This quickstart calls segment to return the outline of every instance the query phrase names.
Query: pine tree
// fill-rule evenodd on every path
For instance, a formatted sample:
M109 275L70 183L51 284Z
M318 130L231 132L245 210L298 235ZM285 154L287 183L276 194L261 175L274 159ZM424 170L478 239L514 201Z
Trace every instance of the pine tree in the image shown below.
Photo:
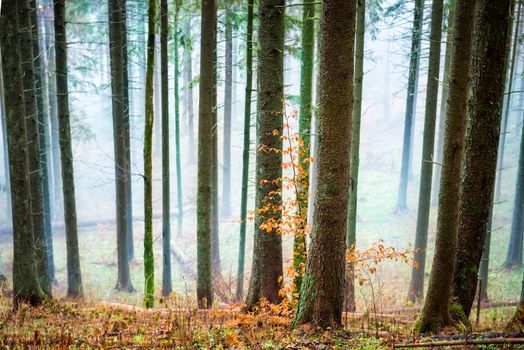
M231 4L226 3L225 16L225 69L224 114L223 152L223 162L222 166L223 170L222 202L221 214L228 217L231 213L231 131L233 76L233 25L232 20L233 12Z

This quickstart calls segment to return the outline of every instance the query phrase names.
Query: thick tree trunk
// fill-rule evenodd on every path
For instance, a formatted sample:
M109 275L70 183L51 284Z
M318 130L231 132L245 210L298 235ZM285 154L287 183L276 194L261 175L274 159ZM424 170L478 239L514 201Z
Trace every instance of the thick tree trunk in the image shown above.
M281 187L278 182L282 177L282 142L280 138L283 130L284 91L283 87L284 63L284 24L285 0L259 0L258 16L260 21L258 32L259 53L258 51L257 131L256 182L257 186L256 199L256 208L270 207L267 212L255 214L255 232L253 257L251 275L246 304L250 310L264 298L271 303L277 303L281 302L279 279L283 276L282 245L282 239L275 228L267 230L260 225L269 220L279 221L281 214L279 207L282 203L281 195L272 195L272 191L279 191Z
M447 110L442 174L440 188L435 253L427 294L422 316L419 325L419 332L435 332L453 323L448 308L453 280L454 260L457 248L457 228L461 170L464 148L465 123L467 111L471 57L471 50L475 0L463 0L456 3L456 21L453 29L453 48L450 60L449 98Z
M2 67L5 87L6 120L10 179L13 211L12 215L14 248L13 257L13 303L15 307L25 301L33 305L41 303L46 296L40 286L36 265L31 213L31 199L28 159L26 128L26 117L24 107L24 92L22 66L19 43L19 30L17 20L17 2L7 6L3 6L0 15L0 43L2 52L7 54L2 54Z
M401 169L397 207L398 210L407 210L407 191L409 176L409 172L411 160L412 138L412 132L414 120L417 89L417 80L420 55L420 46L423 22L424 0L415 0L414 18L413 22L412 41L410 57L410 61L406 107L404 126L402 158Z
M304 324L311 323L315 326L324 327L341 327L344 298L344 280L348 204L349 194L349 162L340 160L348 160L350 156L352 114L353 101L355 22L356 0L324 0L322 7L320 25L320 39L319 112L317 126L318 141L317 174L317 194L315 198L312 239L298 309L293 324Z
M244 112L243 156L242 165L242 181L241 198L240 221L239 247L237 277L236 300L239 303L243 298L243 294L245 259L247 206L249 179L250 143L251 119L251 107L253 68L253 32L254 0L248 0L247 7L247 23L246 46L246 84L245 89Z
M197 297L199 308L210 308L213 302L212 273L212 191L213 183L212 178L213 170L212 166L213 158L213 133L216 129L213 125L216 101L215 72L214 68L216 51L216 0L202 0L201 25L200 86L198 136L198 179L197 212Z
M146 308L152 308L154 305L154 266L153 243L153 226L152 191L152 149L153 127L155 114L154 107L154 81L155 55L156 1L149 1L148 10L147 52L146 76L145 87L145 122L143 154L144 162L144 219L145 223L144 232L144 278L145 282L144 291L144 304Z
M233 36L232 11L229 4L227 5L225 23L225 70L224 115L223 153L223 162L222 166L223 170L222 202L221 214L226 217L231 215L231 127L232 107L233 71Z
M453 302L461 307L465 316L469 316L475 294L479 267L494 190L501 115L501 106L504 89L504 69L507 35L510 26L509 15L509 0L494 2L490 0L478 0L476 4L472 54L471 96L469 100L466 130L465 146L459 206L458 243L453 285Z
M192 50L191 37L191 18L189 17L186 21L184 30L187 42L184 42L183 62L184 78L184 85L186 90L185 95L185 111L187 120L188 136L188 143L187 147L188 151L188 160L190 164L194 164L195 160L194 147L195 149L194 131L193 90L191 84L193 79L192 72L192 59L191 54Z
M126 172L127 166L126 147L127 143L126 136L125 118L126 111L125 101L124 70L123 23L125 19L124 14L124 7L125 5L123 0L108 0L110 60L111 72L112 106L115 173L116 201L117 250L118 272L118 277L116 285L116 289L126 291L133 291L130 275L128 248L128 232L127 207L128 183L129 179Z
M418 265L413 267L411 277L411 281L407 300L414 301L422 297L423 292L428 229L431 195L432 174L433 164L432 162L434 149L435 125L438 97L438 91L440 64L440 56L442 32L443 4L443 0L434 0L432 4L430 46L428 69L428 80L427 84L424 129L421 168L421 174L415 242L415 248L416 250L414 258Z
M59 128L59 138L61 161L64 214L66 229L67 263L68 289L67 293L69 297L79 297L83 295L83 292L78 243L77 221L75 191L73 161L73 155L71 141L70 119L69 106L67 60L67 45L65 11L65 0L55 0L54 6L55 26L56 82L58 124Z

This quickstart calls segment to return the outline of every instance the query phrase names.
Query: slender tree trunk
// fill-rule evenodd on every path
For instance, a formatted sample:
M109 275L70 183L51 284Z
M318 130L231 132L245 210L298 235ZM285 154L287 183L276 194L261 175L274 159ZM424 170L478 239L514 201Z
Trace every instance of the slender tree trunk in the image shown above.
M312 324L318 327L340 327L342 323L342 315L344 299L344 279L346 244L348 202L350 191L350 181L349 162L341 160L350 159L354 72L355 15L357 0L324 0L322 7L320 25L320 58L319 93L322 97L319 101L319 112L317 126L318 141L317 174L317 194L315 198L312 239L297 313L293 324Z
M458 238L458 249L456 257L453 287L453 300L463 310L465 317L469 316L475 295L479 264L482 253L489 215L494 192L498 145L500 132L501 106L504 89L504 69L507 35L510 25L509 0L494 2L490 0L477 0L475 12L475 21L473 38L471 78L472 83L467 116L465 146L459 205Z
M17 308L20 302L26 301L33 305L40 304L46 296L40 286L36 265L31 213L31 199L28 159L26 128L26 117L24 107L24 93L22 65L19 42L19 30L17 20L17 5L16 1L9 6L2 6L0 16L0 42L2 53L2 66L5 88L6 123L9 158L9 165L13 213L12 214L14 250L13 255L13 305Z
M223 153L223 175L222 198L222 203L221 214L226 217L231 215L231 128L232 106L232 98L233 78L232 74L233 58L232 11L230 5L226 5L225 32L225 70L224 115Z
M409 173L411 158L413 121L415 113L415 105L417 90L417 80L420 55L420 45L423 21L424 0L415 0L414 18L413 22L412 41L408 82L404 128L401 171L397 207L398 210L407 210L407 188L409 177Z
M168 7L167 0L161 0L160 8L161 30L161 55L160 59L161 63L161 87L162 109L162 220L163 260L162 289L162 296L168 296L172 291L171 266L171 248L170 207L170 161L169 157L170 153L169 144L169 100L168 63Z
M127 241L129 232L128 227L127 213L128 177L126 173L127 168L126 145L125 101L124 70L123 23L125 19L124 14L124 9L125 3L121 0L108 0L110 60L111 70L111 80L114 147L115 169L116 204L117 244L118 278L115 289L127 291L135 290L131 284Z
M503 108L502 127L499 145L499 149L497 161L498 167L498 175L496 180L495 197L496 202L500 201L501 187L502 175L502 171L504 168L504 154L508 124L508 121L511 107L514 71L516 63L517 46L519 39L520 16L522 5L522 1L518 0L517 11L515 17L514 27L512 31L513 21L511 21L508 37L508 39L512 40L512 45L508 43L506 55L509 55L511 46L511 58L505 62L505 66L510 69L507 73L507 91L503 98ZM510 16L513 16L514 3L513 5L512 3ZM506 73L507 69L503 71Z
M153 222L152 195L152 149L153 127L155 114L154 109L154 86L155 50L155 42L156 1L149 1L148 10L147 52L146 78L145 85L145 127L143 156L144 160L144 217L145 221L144 236L144 275L145 279L144 296L144 304L146 308L152 308L154 305L154 266L152 220Z
M61 161L63 198L64 202L64 213L66 229L67 263L68 287L67 293L69 297L81 297L83 292L78 241L77 221L74 176L73 161L73 155L71 141L70 119L69 106L67 60L67 45L65 11L65 0L55 0L54 6L55 26L56 74L57 109L59 132L59 138Z
M271 303L277 303L281 302L279 279L283 276L282 255L282 238L274 227L267 231L260 225L269 220L275 220L277 223L281 216L282 197L272 194L279 191L282 187L277 183L282 177L282 154L278 150L282 150L282 142L281 137L283 129L284 91L283 79L284 71L284 28L285 0L259 0L258 16L260 21L258 32L258 41L259 47L258 58L257 140L256 175L257 192L255 201L257 210L267 206L271 209L264 213L256 213L255 218L255 231L253 257L250 281L246 304L249 310L264 298Z
M212 166L213 158L213 134L215 130L214 121L216 89L214 68L216 51L216 0L201 0L201 21L200 76L198 144L198 179L197 212L197 299L200 308L210 308L213 302L212 273L212 204L213 170Z
M414 301L422 297L424 284L425 263L431 195L432 173L433 164L432 161L434 149L435 125L438 96L439 73L440 67L440 53L442 33L443 0L434 0L432 4L430 46L426 100L423 142L419 199L416 230L415 245L416 252L414 258L418 265L413 267L412 271L410 288L408 294L408 300Z
M213 57L213 94L212 98L213 102L212 118L212 158L211 165L212 171L211 202L211 244L212 266L214 277L221 278L221 263L220 254L219 231L219 217L218 194L218 131L217 108L216 100L217 102L217 75L216 38L217 34L215 28L215 53Z
M188 133L188 160L190 164L194 164L195 160L194 149L195 145L194 136L194 126L193 97L193 90L191 84L193 79L192 72L192 59L191 54L192 50L191 37L191 19L189 16L185 24L185 35L187 42L184 43L183 63L184 67L184 85L186 90L185 95L185 103Z
M3 165L4 165L5 185L6 197L7 201L6 208L7 208L6 213L7 225L12 226L12 209L11 200L12 202L11 193L9 168L8 149L8 145L6 119L5 96L4 91L3 76L1 64L0 60L0 113L2 129ZM0 56L1 58L1 51Z
M300 104L299 119L299 134L303 142L303 150L299 151L298 163L304 176L301 176L299 181L309 185L309 168L311 128L312 109L313 76L314 66L315 24L315 3L310 1L303 5L301 56ZM297 194L299 205L299 214L303 222L294 237L293 256L293 268L297 274L294 279L295 291L300 294L301 287L307 256L305 231L307 223L308 199L308 188L299 184L300 188Z
M178 32L180 5L180 3L176 0L174 2L175 9L174 18L174 74L175 125L175 135L176 157L176 174L177 196L177 209L178 213L177 224L177 230L178 234L181 234L183 225L183 214L184 210L183 205L182 177L181 158L180 131L180 107L179 84L179 36Z
M437 332L442 328L453 324L448 308L450 299L453 280L454 260L457 248L457 231L461 168L464 149L465 121L466 120L470 72L473 24L475 4L475 0L464 0L456 2L456 23L453 28L453 48L450 60L449 99L447 110L442 174L439 199L435 253L426 299L421 320L418 325L420 332Z
M431 192L432 194L432 205L438 204L441 175L443 165L442 162L443 161L445 130L447 108L447 104L449 89L449 76L451 52L453 48L452 26L453 27L455 1L453 0L448 11L447 18L447 27L446 40L445 55L442 88L442 94L441 98L438 128L438 136L436 145L435 160L436 165L434 169L433 183Z
M348 214L348 224L346 238L347 249L353 250L356 243L357 200L358 186L359 162L360 132L362 101L364 66L365 30L365 17L366 13L365 8L366 4L365 0L359 0L357 4L356 25L355 67L354 86L354 100L352 116L352 132L350 158L350 190ZM347 281L345 299L346 311L355 312L354 266L351 262L346 268L346 277Z
M253 69L253 34L254 0L248 0L247 7L247 23L246 46L246 81L244 107L244 123L242 173L241 208L240 213L240 224L239 247L238 261L237 280L236 297L237 303L243 299L244 272L245 266L245 259L247 206L249 179L250 143L251 117L251 106Z

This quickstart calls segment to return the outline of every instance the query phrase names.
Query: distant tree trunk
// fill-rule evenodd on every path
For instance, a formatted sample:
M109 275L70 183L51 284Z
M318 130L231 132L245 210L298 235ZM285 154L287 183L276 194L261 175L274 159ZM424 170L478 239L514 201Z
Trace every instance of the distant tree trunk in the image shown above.
M336 328L341 327L344 298L344 279L346 244L348 202L350 191L349 184L350 174L348 160L350 156L352 115L353 101L355 24L356 0L323 0L320 23L320 36L319 93L322 97L319 101L319 112L317 125L318 143L317 172L317 192L315 199L312 239L297 313L293 324L311 324L317 327L332 327Z
M509 115L511 107L514 72L516 64L517 45L519 41L520 16L522 5L522 1L518 0L517 12L516 12L512 39L512 33L513 21L511 21L508 35L508 39L513 42L507 44L507 48L506 55L508 55L511 47L511 58L506 58L504 74L507 74L507 91L503 98L503 107L502 128L499 143L499 149L497 161L498 167L498 175L496 180L495 197L495 201L500 201L502 175L502 171L504 168L504 154ZM510 7L511 7L510 16L513 16L514 4L514 0Z
M452 30L453 26L455 1L453 0L447 14L447 28L445 52L444 68L442 86L442 94L441 98L438 128L438 135L435 154L435 161L436 165L434 169L433 183L431 192L432 196L432 205L438 205L441 174L443 165L442 163L444 148L445 129L447 108L447 104L449 89L449 75L451 54L453 47L453 35Z
M431 26L429 59L428 68L428 79L426 95L426 102L424 128L419 197L417 219L415 243L415 249L419 249L415 254L414 259L419 265L412 269L411 281L407 300L414 301L422 297L423 291L426 253L428 229L429 216L431 196L432 172L433 165L432 161L434 149L435 128L435 124L438 96L439 73L440 67L440 53L442 33L443 0L434 0L432 3Z
M223 146L223 165L222 163L223 172L222 203L221 214L226 217L231 215L231 128L232 106L232 97L233 79L232 81L233 57L232 12L230 5L227 5L225 23L225 76L224 109L224 123Z
M118 276L116 285L116 289L126 291L134 291L131 281L130 276L128 243L127 242L129 230L128 231L127 208L128 183L129 179L126 173L128 167L127 163L126 150L127 140L125 120L126 116L124 76L124 54L123 23L125 19L124 14L124 7L125 5L123 0L108 0L109 28L109 35L111 78L113 125L115 170L116 204L117 246Z
M208 308L212 306L213 300L212 275L212 191L213 183L212 179L213 169L213 133L216 129L214 124L215 102L215 73L214 69L216 50L216 0L201 0L201 32L199 102L198 145L198 179L197 212L197 299L200 308Z
M455 265L452 301L462 308L465 316L469 316L475 295L479 264L482 253L489 215L494 192L498 145L500 132L501 106L504 89L504 68L507 34L510 25L509 16L509 0L494 2L490 0L478 0L476 4L472 54L471 94L469 99L462 178L459 206L458 237L458 247Z
M162 296L169 296L172 291L171 266L171 248L170 207L170 161L169 157L170 153L169 144L169 100L168 63L168 7L167 0L161 0L160 7L161 31L160 30L161 40L161 87L162 109L162 225L163 257Z
M37 269L40 285L46 295L52 296L51 283L49 274L46 233L45 210L43 191L44 180L40 162L43 152L40 147L39 119L43 119L37 107L44 108L39 97L37 106L37 95L36 86L41 87L40 67L34 67L35 60L38 56L38 41L33 41L32 16L32 10L27 0L17 0L18 12L19 38L20 52L22 59L23 82L24 88L24 107L26 115L26 126L28 153L29 174L31 195L30 195L33 231ZM36 56L33 50L36 46Z
M397 207L398 210L407 210L407 188L409 176L410 163L412 144L412 136L413 122L415 111L415 101L416 97L418 69L420 56L420 45L423 21L424 0L415 0L414 18L413 22L412 41L410 57L410 62L408 82L404 128L401 171Z
M303 5L301 56L300 98L299 125L299 134L303 142L303 150L299 151L298 162L302 172L306 175L299 180L307 184L309 183L309 166L311 129L312 109L313 76L314 66L315 24L315 3L310 1ZM294 236L293 257L293 268L297 274L294 279L295 291L300 294L303 275L307 258L305 230L307 224L308 190L307 186L301 186L297 195L299 204L300 216L303 220L300 228Z
M236 299L239 303L243 298L244 273L245 265L245 256L247 216L247 203L249 179L250 143L251 117L252 77L253 79L253 34L254 0L248 0L247 7L247 23L246 46L246 81L244 107L244 127L243 144L242 177L240 221L239 249L238 260Z
M193 79L192 72L192 59L191 54L192 50L191 37L191 17L188 17L185 24L185 33L186 41L184 44L183 63L184 77L184 85L186 90L185 94L186 112L188 132L188 160L190 164L194 164L195 160L194 149L195 145L194 136L194 123L193 100L193 90L191 84Z
M352 130L350 160L350 191L348 213L348 224L346 236L346 240L347 248L353 250L356 243L357 200L359 165L360 131L362 104L363 78L364 73L365 33L365 17L366 13L365 8L366 4L366 0L359 0L357 3L356 26L355 64L354 83L354 101L352 115ZM346 268L346 277L347 281L345 299L345 307L346 311L355 312L354 267L351 262Z
M463 0L456 3L456 21L453 28L453 47L450 59L449 86L449 100L447 110L442 173L439 200L435 253L426 299L421 320L418 325L418 329L421 333L432 332L438 332L442 328L452 324L452 319L448 309L453 281L454 260L457 248L457 231L461 168L464 148L465 123L467 111L471 58L471 53L475 0Z
M68 289L67 293L69 297L79 297L83 295L83 291L78 243L77 221L75 191L73 161L73 155L71 141L70 119L69 106L67 60L67 45L65 11L65 0L55 0L54 6L55 26L56 83L58 124L60 133L59 138L61 160L63 197L64 203L64 212L66 232Z
M211 244L212 266L212 272L214 276L221 278L221 262L220 255L219 232L219 217L218 194L218 131L217 108L217 72L216 41L217 33L215 27L215 45L213 59L213 82L212 99L213 103L212 118L212 158L211 165L212 171L211 202Z
M143 156L144 160L144 218L145 222L144 235L144 275L145 281L144 294L144 304L146 308L152 308L154 305L154 266L152 220L153 222L152 197L152 144L154 116L154 103L153 99L154 91L153 83L154 78L155 58L155 41L156 1L149 1L148 10L147 52L146 78L145 85L145 123Z
M270 219L279 220L282 212L278 208L282 203L282 198L277 195L271 195L272 191L277 191L281 188L277 182L282 178L282 154L276 150L282 150L282 142L281 138L283 127L284 91L283 87L284 63L284 34L285 0L260 0L258 11L259 22L258 37L259 50L258 55L257 123L256 190L256 209L271 206L267 213L256 213L255 218L255 231L253 257L250 281L246 304L249 310L264 298L271 303L277 303L281 302L279 278L283 276L282 247L282 238L274 228L268 231L261 227L262 223Z
M180 133L180 108L179 85L179 36L178 31L180 6L182 5L176 0L174 2L175 9L174 14L174 48L175 46L174 55L174 86L175 120L175 135L176 157L176 174L177 196L177 209L178 213L177 222L177 230L178 234L181 234L183 223L183 212L184 214L183 202L181 156Z
M22 302L28 302L33 305L40 304L46 296L40 286L36 267L35 252L31 215L30 186L26 130L26 118L24 108L24 94L22 66L19 43L19 30L17 22L17 2L7 6L2 6L0 16L0 42L2 53L2 67L5 86L5 98L7 137L9 157L9 165L13 213L12 214L14 250L13 255L13 304L16 308Z
M6 120L5 96L4 91L3 77L1 62L0 60L0 115L2 128L3 166L4 164L5 185L6 197L7 201L6 208L7 208L6 215L7 226L12 226L12 214L11 195L9 167L8 150L8 146ZM1 58L1 51L0 56Z

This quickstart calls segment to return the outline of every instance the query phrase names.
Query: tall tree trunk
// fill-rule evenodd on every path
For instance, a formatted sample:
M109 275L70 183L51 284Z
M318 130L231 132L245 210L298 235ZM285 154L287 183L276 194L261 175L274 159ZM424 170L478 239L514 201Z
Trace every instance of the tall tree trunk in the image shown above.
M359 0L357 4L356 25L355 67L354 84L354 100L352 116L352 132L350 158L350 190L348 214L348 224L346 236L347 249L354 249L356 242L357 201L359 165L360 131L361 117L364 67L365 39L365 17L366 13L365 8L366 4L365 0ZM346 311L355 312L354 266L351 262L346 268L347 280L345 300Z
M311 128L312 110L313 77L314 65L315 25L315 3L310 1L303 5L301 55L300 101L299 122L299 134L303 142L303 150L299 151L298 163L304 176L301 176L299 181L309 185L309 168ZM296 274L294 279L295 289L295 293L300 293L304 270L307 258L305 230L307 224L308 198L308 187L301 184L297 184L300 186L297 200L299 203L299 215L303 221L294 236L293 257L293 267Z
M479 264L483 248L489 215L494 192L498 145L500 132L501 106L504 89L504 69L507 35L510 26L509 13L509 0L494 2L490 0L478 0L476 4L472 54L471 95L469 100L466 130L465 146L459 205L458 234L458 248L456 257L453 287L453 301L461 307L466 317L469 316L475 295Z
M513 27L513 21L511 21L508 37L508 39L512 40L512 44L508 43L506 54L507 56L511 52L511 58L506 58L504 74L507 72L507 91L503 98L503 107L502 128L499 143L499 149L497 161L498 167L498 175L496 180L495 197L495 201L500 201L502 175L502 171L504 168L504 154L509 116L511 107L514 71L516 65L517 51L517 45L519 41L519 37L520 17L522 5L522 1L518 0L518 4L515 17L514 28ZM514 2L511 5L511 11L510 16L513 16Z
M19 42L19 30L17 20L17 5L16 1L9 6L2 6L0 14L0 42L2 53L2 67L5 86L5 98L7 137L9 158L9 166L12 202L13 211L12 216L14 249L13 256L13 304L16 308L20 302L26 301L33 305L40 304L46 296L40 286L36 265L31 213L31 199L28 159L26 128L26 117L24 107L24 91L22 65Z
M180 131L180 107L179 84L179 36L178 32L180 5L179 1L175 0L174 3L175 8L174 17L174 51L174 92L175 114L175 139L176 153L175 157L176 165L176 175L177 197L177 209L178 213L177 222L177 230L178 234L181 234L183 223L183 214L184 210L183 205L182 177L181 158Z
M217 32L215 28L215 53L213 57L213 94L212 99L213 103L212 118L212 136L211 140L212 144L212 154L211 167L212 171L211 202L211 245L212 269L213 277L221 278L221 262L220 255L219 232L219 218L218 195L218 131L217 108L217 61L216 52Z
M171 266L171 248L170 205L170 175L169 120L169 93L168 70L168 7L167 0L161 0L160 7L161 31L160 30L161 42L161 87L162 109L162 229L163 253L162 296L168 296L172 291Z
M10 178L9 170L8 147L6 117L5 97L1 61L0 62L0 114L2 129L2 137L3 145L2 143L3 153L3 161L5 181L5 185L6 197L7 201L6 208L7 208L6 213L7 225L12 227L12 212ZM1 56L1 49L0 51L0 58Z
M420 57L420 46L423 22L424 0L415 0L414 18L413 22L412 41L410 57L410 61L406 107L404 126L402 157L400 180L397 207L398 210L407 210L407 189L409 177L409 173L411 158L413 121L415 112L415 105L417 92L417 83L418 69Z
M191 54L192 50L191 35L191 17L189 16L185 23L185 27L184 29L187 42L184 42L184 51L183 55L184 85L186 90L185 95L185 108L187 120L188 136L188 160L190 164L194 164L195 160L194 149L195 145L194 136L194 131L193 92L191 84L193 79L192 72L192 59Z
M223 162L222 166L223 170L222 201L221 214L226 217L231 215L231 128L232 106L232 100L233 78L232 74L233 64L233 58L232 11L230 7L232 5L226 5L225 32L225 69L224 114L223 154Z
M127 143L126 138L125 116L126 112L125 100L124 71L123 23L125 19L124 14L124 7L125 5L123 0L108 0L109 28L109 35L111 78L113 126L116 199L117 252L118 270L118 277L116 285L116 289L126 291L133 291L130 275L128 251L128 226L127 214L128 177L126 173L127 166L126 147Z
M197 299L200 308L210 308L213 302L212 273L212 190L213 184L212 177L213 171L212 167L213 157L213 133L215 129L214 121L216 89L215 82L215 72L214 68L216 51L216 0L201 0L201 30L199 104L198 149L198 179L197 212Z
M266 213L256 213L255 218L255 231L253 257L250 281L246 304L250 310L264 298L271 303L277 303L281 302L279 279L283 276L282 255L282 238L274 227L267 231L260 225L269 220L279 221L281 214L282 198L274 193L282 188L277 182L282 178L282 154L278 150L282 150L282 142L284 99L283 77L284 73L284 24L285 0L259 0L258 16L260 21L258 32L258 41L259 45L257 78L258 82L257 118L256 195L256 208L271 207Z
M67 293L69 297L82 297L83 291L78 243L77 221L75 191L73 161L73 155L71 141L70 119L69 106L67 60L67 45L65 11L65 0L55 0L54 7L56 70L56 81L57 109L59 132L59 138L61 161L63 195L66 238L67 260L67 272L68 288Z
M447 107L447 103L449 91L449 79L450 61L453 44L452 28L453 26L455 1L450 3L447 15L447 27L445 53L444 68L442 86L442 93L441 97L438 128L438 136L436 145L435 158L436 167L434 169L433 183L431 192L432 196L432 205L438 204L441 175L443 165L442 163L443 159L445 131Z
M153 237L152 228L153 223L152 196L152 149L153 127L155 114L154 107L154 90L155 46L156 42L155 37L156 28L155 24L156 18L156 1L149 1L148 10L147 52L146 78L145 85L145 119L144 142L143 156L144 160L144 218L145 222L144 235L144 278L145 282L144 293L144 304L146 308L152 308L154 305L154 270Z
M244 112L243 156L242 165L242 183L241 198L240 221L239 249L238 258L236 299L239 303L243 298L244 273L245 265L245 259L247 206L249 179L250 143L252 91L253 65L253 32L254 0L248 0L247 7L247 21L246 44L246 84L245 89Z
M437 332L442 328L453 324L448 308L453 280L454 260L457 248L457 232L461 169L464 147L465 123L467 111L471 58L471 53L475 0L464 0L456 2L456 21L453 29L453 47L450 60L449 97L447 110L442 173L439 200L435 253L426 299L421 320L418 326L420 332Z
M317 173L317 194L315 198L312 239L297 313L293 322L298 325L310 323L319 327L341 327L344 298L344 279L346 244L348 202L350 191L350 181L349 162L340 160L348 160L350 156L352 115L353 101L355 24L356 0L324 0L322 7L320 25L320 40L319 93L322 97L319 101L319 112L317 126L318 142Z
M442 32L443 4L443 0L434 0L432 4L430 46L428 69L428 79L426 97L423 143L421 169L421 176L416 230L415 245L416 250L414 259L419 265L413 267L412 271L410 287L408 294L408 300L413 301L422 297L423 291L426 253L428 229L429 216L431 196L432 172L433 165L432 161L434 149L435 127L436 114L438 98L438 91L440 64L440 55Z

